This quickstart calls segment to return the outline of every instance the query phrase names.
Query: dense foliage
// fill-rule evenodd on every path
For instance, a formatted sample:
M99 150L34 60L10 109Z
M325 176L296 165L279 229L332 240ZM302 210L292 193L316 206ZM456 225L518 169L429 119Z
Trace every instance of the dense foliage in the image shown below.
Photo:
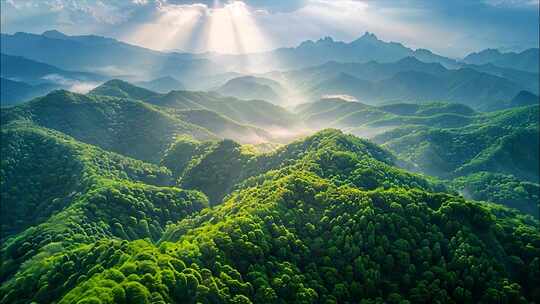
M158 239L166 225L208 205L205 195L197 192L180 190L175 188L157 187L170 184L172 180L169 170L98 149L78 142L64 135L27 124L20 123L7 126L2 131L2 168L1 173L2 219L2 246L0 252L2 259L0 277L5 280L17 270L23 262L40 255L46 256L51 249L55 252L62 248L69 248L82 243L89 243L104 238L139 239L143 238ZM23 177L28 179L32 187L21 187Z
M30 120L41 126L65 133L83 142L99 146L104 149L147 161L157 162L162 154L178 135L185 134L204 139L217 138L214 134L203 128L184 121L144 102L121 98L78 94L65 91L56 91L45 96L16 107L2 110L2 124L17 120Z
M178 181L178 185L183 188L199 190L207 194L211 202L215 204L220 202L232 189L236 189L238 185L257 181L257 176L267 171L288 167L287 172L292 172L296 170L308 170L330 179L341 185L350 184L363 189L374 189L380 186L387 188L397 186L407 188L416 188L434 190L441 190L445 188L434 180L428 181L424 178L393 167L394 159L390 153L365 140L361 140L353 136L346 135L336 130L325 130L313 136L290 144L269 153L258 154L235 143L227 140L213 143L201 143L197 144L186 140L179 141L178 145L169 151L182 171L176 175L181 177ZM189 163L185 163L185 159L191 154L195 155ZM171 159L165 158L165 163L171 163ZM179 168L170 167L173 171L178 172Z
M471 175L458 178L454 180L455 187L461 191L465 197L476 200L489 201L504 204L510 207L515 208L525 213L531 214L538 218L540 208L539 204L540 200L540 184L523 181L511 175L507 175L485 172L479 172Z
M540 236L537 210L540 193L538 178L538 105L491 113L478 113L465 106L439 103L421 105L397 104L375 107L355 102L328 100L297 107L298 117L313 126L336 126L356 133L360 128L380 129L373 142L329 128L283 146L274 144L244 145L226 138L239 138L256 143L272 136L264 130L248 125L291 127L293 116L264 101L243 101L210 93L176 91L162 95L118 81L110 81L86 96L60 90L17 107L2 110L0 181L1 190L0 303L321 303L540 303Z
M372 144L330 129L267 154L249 154L234 143L226 141L205 145L185 139L177 144L197 149L206 146L207 156L194 162L213 164L219 155L227 156L223 162L233 160L260 163L260 174L241 182L222 204L185 217L201 196L193 192L153 187L127 182L98 182L99 186L83 195L69 208L35 229L31 228L7 243L2 250L7 262L2 265L2 303L54 302L63 303L385 303L524 303L540 301L539 281L540 241L538 222L515 211L488 203L471 202L450 194L431 192L430 183L407 173L392 166L392 155ZM389 171L393 168L392 178L370 179L371 175L354 174L363 170L362 163ZM186 173L195 168L190 162L184 163ZM166 220L175 218L172 223L165 228ZM47 242L46 232L54 242ZM185 160L188 154L176 156ZM64 223L86 223L78 226ZM19 267L21 260L29 260Z

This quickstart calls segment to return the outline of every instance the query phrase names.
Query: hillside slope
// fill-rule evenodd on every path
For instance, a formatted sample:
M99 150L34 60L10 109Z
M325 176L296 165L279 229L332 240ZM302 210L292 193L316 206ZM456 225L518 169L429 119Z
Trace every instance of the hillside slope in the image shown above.
M176 117L146 103L129 99L91 95L82 95L64 91L55 91L45 96L16 107L2 110L2 124L17 120L29 120L41 126L63 132L83 142L95 145L105 149L142 160L153 161L158 161L160 156L178 135L187 134L196 138L207 139L218 137L204 128L182 121Z
M188 211L199 205L196 193L180 195L178 221L166 227L156 243L151 229L149 240L130 240L145 235L146 223L154 222L157 231L165 218L154 213L175 201L166 189L154 190L165 194L153 195L130 184L117 185L85 195L65 213L53 218L38 229L29 229L2 247L2 254L7 258L2 265L2 303L52 302L67 303L237 302L242 303L304 302L309 303L352 302L357 300L395 302L429 302L436 299L445 302L491 302L502 299L508 302L538 301L537 257L540 252L540 239L537 233L538 222L508 209L485 203L470 202L450 194L430 192L427 181L393 167L390 155L373 144L330 129L285 147L273 154L261 156L258 177L245 180L219 205L190 216ZM42 234L54 224L62 233L54 247L32 240L47 239ZM19 268L20 257L29 245L42 254L25 253L33 258ZM77 221L90 222L79 230L65 229L61 222ZM115 219L106 218L106 222L114 222L114 228L93 226L93 220L112 215ZM146 196L145 204L137 206L143 213L132 214L129 206L136 203L138 195ZM102 206L115 206L111 200L125 207L112 213L99 211ZM72 231L92 231L97 228L91 236L75 235ZM235 144L221 143L216 146L227 150ZM198 164L208 163L206 155ZM213 171L200 171L211 177ZM80 212L85 216L71 217Z
M32 85L23 82L10 80L5 78L0 77L0 106L4 107L16 105L24 102L36 97L41 96L57 88L56 85L43 84L39 85Z
M213 92L179 91L172 91L165 94L161 94L138 87L127 82L115 79L105 83L91 91L90 94L97 95L123 97L142 100L149 103L157 106L179 110L207 110L212 111L241 124L266 128L275 127L280 128L289 127L295 123L294 116L284 109L267 101L259 100L243 100L231 97L225 97Z

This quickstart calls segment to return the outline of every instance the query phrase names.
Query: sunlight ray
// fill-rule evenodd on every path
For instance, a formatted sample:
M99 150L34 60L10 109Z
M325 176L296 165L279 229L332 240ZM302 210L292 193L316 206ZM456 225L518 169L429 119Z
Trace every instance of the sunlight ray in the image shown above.
M134 41L143 45L152 45L154 49L161 50L166 50L170 48L175 48L183 45L187 41L198 21L201 17L203 13L203 9L199 6L192 6L188 7L182 6L169 6L160 8L160 17L152 22L141 25L125 38L129 41Z

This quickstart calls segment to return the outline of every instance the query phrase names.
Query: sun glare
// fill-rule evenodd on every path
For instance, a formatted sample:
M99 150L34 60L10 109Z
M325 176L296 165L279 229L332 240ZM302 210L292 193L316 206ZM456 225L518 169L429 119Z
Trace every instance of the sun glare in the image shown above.
M217 0L211 8L201 4L191 5L174 5L170 4L159 7L156 18L150 22L144 23L138 27L127 36L127 40L159 50L169 50L173 49L189 51L212 51L224 54L243 54L257 52L271 49L272 45L271 41L256 22L254 14L258 13L242 1L230 1L224 4Z
M136 42L142 45L149 46L154 49L161 50L180 49L191 39L191 35L199 20L204 14L204 8L200 6L168 6L159 8L159 17L151 22L140 25L127 37L127 40Z

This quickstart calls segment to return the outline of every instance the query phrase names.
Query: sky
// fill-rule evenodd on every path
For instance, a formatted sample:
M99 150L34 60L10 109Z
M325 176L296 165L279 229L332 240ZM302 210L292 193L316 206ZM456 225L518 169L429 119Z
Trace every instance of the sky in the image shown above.
M89 0L1 0L1 31L5 33L24 32L41 33L47 30L56 29L69 35L94 34L111 37L130 43L158 50L174 50L194 52L246 53L264 51L276 48L295 46L306 40L315 40L328 36L337 40L352 41L367 31L374 33L382 40L400 42L411 48L427 48L445 56L461 57L471 52L487 48L495 48L507 51L518 51L539 45L539 0L303 0Z

